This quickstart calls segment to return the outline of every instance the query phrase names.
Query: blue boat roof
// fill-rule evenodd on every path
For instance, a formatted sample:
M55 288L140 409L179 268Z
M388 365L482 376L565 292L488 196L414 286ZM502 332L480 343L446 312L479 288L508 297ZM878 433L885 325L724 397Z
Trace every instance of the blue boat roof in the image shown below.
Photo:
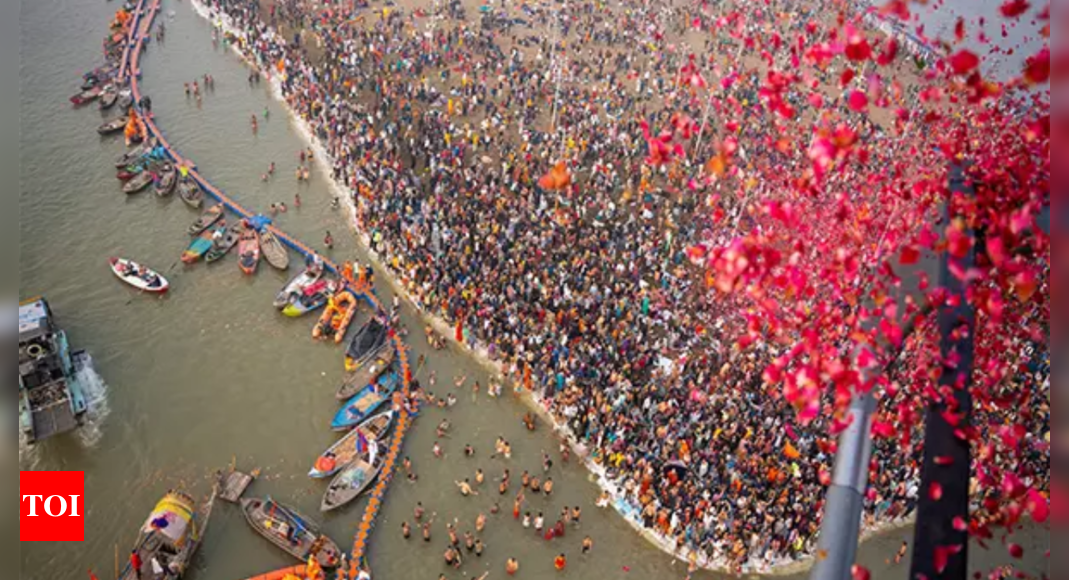
M19 334L20 340L31 338L45 334L50 331L49 314L48 307L44 299L38 298L20 304L19 309Z

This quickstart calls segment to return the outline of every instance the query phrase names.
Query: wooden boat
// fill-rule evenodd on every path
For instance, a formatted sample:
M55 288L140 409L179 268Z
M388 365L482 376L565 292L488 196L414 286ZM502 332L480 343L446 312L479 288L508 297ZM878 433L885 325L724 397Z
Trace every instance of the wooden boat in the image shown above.
M204 194L199 185L190 176L186 176L179 179L178 188L178 195L186 204L195 209L199 209L202 205L204 198Z
M132 93L129 89L125 89L120 91L118 97L116 105L123 110L128 110L133 104L133 97Z
M181 256L181 261L188 264L193 263L200 259L210 250L213 245L213 236L216 231L225 231L225 220L223 218L215 228L207 229L202 232L198 237L193 240L187 249Z
M388 329L382 313L376 313L368 322L363 325L357 334L353 337L348 346L345 361L345 367L348 372L353 372L368 361L375 351L379 349L386 341Z
M213 246L205 255L205 261L209 263L215 262L225 256L237 243L244 228L243 222L239 221L228 227L223 237L213 242Z
M283 309L299 296L300 293L316 282L322 277L323 268L320 262L315 262L310 265L300 274L294 278L279 292L274 301L274 306L278 309Z
M259 240L264 259L273 267L280 270L284 270L288 269L289 261L289 255L287 249L269 227L265 227L259 234Z
M321 512L328 512L348 504L369 488L381 471L384 460L385 451L379 452L377 442L369 442L369 450L351 463L334 477L324 495L321 505Z
M158 179L155 185L154 190L157 196L164 197L171 195L175 190L177 179L177 173L174 167L170 163L166 163L159 169Z
M153 163L147 158L143 158L118 170L115 176L121 181L128 181L148 170Z
M79 107L99 98L103 92L103 88L99 86L92 86L91 88L85 89L80 93L69 98L69 100L75 107Z
M306 288L283 308L282 314L289 317L298 317L325 306L330 295L334 294L335 282L329 280L321 279Z
M396 351L393 344L387 342L377 351L372 360L353 372L348 374L336 395L337 400L348 400L369 384L377 379L392 363L396 355Z
M128 122L128 117L122 116L104 123L97 128L98 135L108 135L116 133L123 130Z
M164 293L169 289L169 283L165 278L153 270L126 259L112 257L108 260L113 273L122 281L144 292L157 293Z
M99 106L100 110L105 110L109 109L115 105L119 97L118 90L112 85L105 88L100 97L99 102Z
M309 520L292 508L280 504L269 497L264 499L241 499L241 507L247 521L256 532L275 545L302 562L308 561L310 555L315 555L318 562L325 568L333 568L338 565L341 552L338 547L331 539L320 532L318 525Z
M196 510L196 501L187 494L177 491L169 491L156 506L142 527L133 550L137 553L141 562L141 570L134 570L129 562L118 575L119 580L136 580L155 577L152 563L154 559L166 570L171 570L174 578L180 578L190 566L196 551L202 542L218 492L216 485L209 500L198 514Z
M314 327L312 333L313 339L333 339L335 344L339 344L344 340L345 334L353 319L359 304L356 297L349 290L342 290L329 299L325 310Z
M211 226L217 221L223 217L224 213L224 207L221 203L211 207L204 211L198 219L190 225L187 231L191 236L196 236Z
M395 414L393 410L387 410L368 419L347 434L318 457L309 473L309 477L316 479L331 477L346 467L367 450L369 441L380 441L385 437L394 418Z
M138 162L152 150L153 144L149 142L145 142L123 154L116 160L115 165L116 169L121 169Z
M152 171L143 171L131 179L123 186L124 193L129 194L139 193L153 183L155 175Z
M346 431L361 423L384 403L389 400L394 391L398 388L400 377L397 372L391 372L380 377L374 382L366 386L342 406L336 414L331 425L332 429L336 431Z
M251 227L246 227L243 231L239 239L238 245L239 267L245 274L251 275L256 272L260 259L260 250L259 237L256 231Z

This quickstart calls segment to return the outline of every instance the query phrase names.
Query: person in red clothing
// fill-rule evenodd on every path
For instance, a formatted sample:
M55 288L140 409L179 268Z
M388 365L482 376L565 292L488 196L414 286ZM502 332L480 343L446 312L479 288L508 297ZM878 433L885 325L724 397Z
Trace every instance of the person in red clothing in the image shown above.
M566 558L564 554L559 554L554 561L554 565L557 571L562 571L565 569L567 563Z
M139 580L142 578L142 569L143 563L139 555L136 550L132 551L129 559L131 568L134 570L136 577Z

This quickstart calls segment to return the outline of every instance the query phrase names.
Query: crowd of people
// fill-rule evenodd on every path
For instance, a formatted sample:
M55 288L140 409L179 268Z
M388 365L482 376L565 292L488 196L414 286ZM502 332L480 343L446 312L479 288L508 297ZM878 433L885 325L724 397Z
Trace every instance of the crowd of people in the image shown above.
M687 250L697 244L730 240L740 229L760 228L747 199L782 186L812 160L785 149L762 101L767 85L759 63L791 61L791 47L757 58L732 34L693 34L718 17L717 4L487 3L482 9L444 0L408 12L403 7L277 0L264 9L258 0L215 0L211 8L226 15L236 34L228 36L265 75L277 79L287 103L309 125L333 163L333 178L350 193L357 226L421 309L455 327L456 340L484 350L516 384L536 394L589 458L604 469L620 510L705 564L752 571L812 554L834 451L828 442L829 418L800 425L793 405L769 392L763 372L784 347L757 339L741 349L734 338L753 321L733 298L711 294L705 274L690 267ZM871 521L908 517L917 504L920 452L887 438L876 445L873 489L866 506ZM856 110L839 90L827 97L855 137L872 143L870 164L881 164L910 147L909 134ZM744 166L733 178L689 191L680 175L734 132ZM672 126L681 116L691 121L688 162L650 166L643 128ZM701 69L735 103L745 123L729 128L707 120L710 108L679 80L681 70ZM1048 463L1049 394L1039 393L1031 403L1030 450L1022 467L1041 488ZM806 8L775 2L751 7L788 32L801 31L824 7L817 1ZM779 106L800 115L820 115L827 107L796 91L785 91ZM562 160L573 184L543 189L538 179ZM917 103L918 91L907 87L896 97L905 108ZM816 76L836 88L841 71L830 67Z

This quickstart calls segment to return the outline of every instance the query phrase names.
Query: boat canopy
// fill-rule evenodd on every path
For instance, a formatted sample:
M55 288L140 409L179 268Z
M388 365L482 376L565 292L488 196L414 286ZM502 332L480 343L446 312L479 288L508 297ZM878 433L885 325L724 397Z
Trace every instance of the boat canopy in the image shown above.
M155 533L165 537L174 547L182 547L193 528L193 504L188 498L176 493L169 493L156 506L142 528L144 534Z
M19 304L19 343L45 336L52 332L48 305L43 298L37 298Z

